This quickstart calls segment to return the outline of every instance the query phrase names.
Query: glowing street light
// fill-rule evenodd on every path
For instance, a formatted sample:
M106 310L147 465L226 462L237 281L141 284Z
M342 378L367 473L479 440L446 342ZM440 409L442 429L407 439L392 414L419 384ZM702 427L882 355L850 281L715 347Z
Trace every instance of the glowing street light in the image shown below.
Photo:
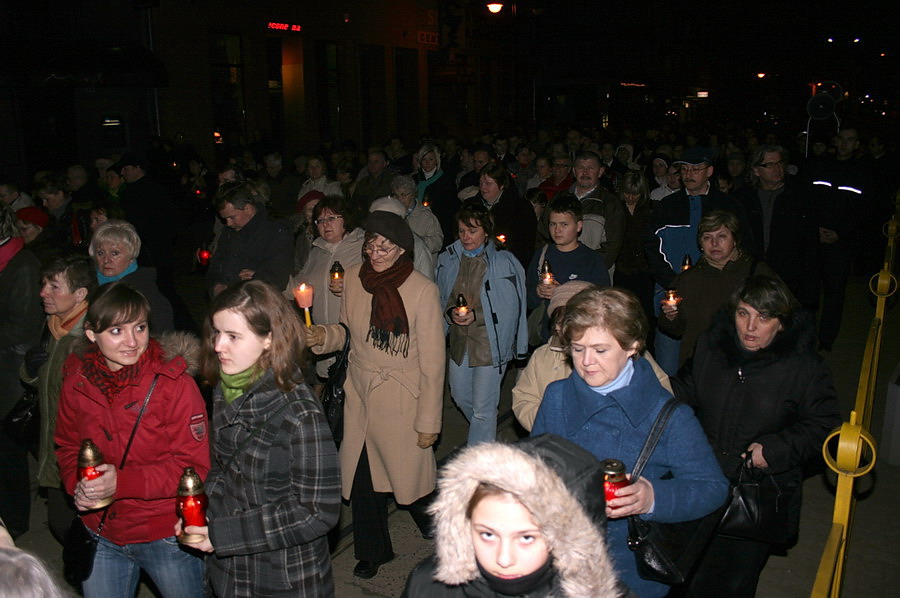
M496 2L492 2L487 4L488 11L492 13L496 14L500 12L503 8L503 3Z

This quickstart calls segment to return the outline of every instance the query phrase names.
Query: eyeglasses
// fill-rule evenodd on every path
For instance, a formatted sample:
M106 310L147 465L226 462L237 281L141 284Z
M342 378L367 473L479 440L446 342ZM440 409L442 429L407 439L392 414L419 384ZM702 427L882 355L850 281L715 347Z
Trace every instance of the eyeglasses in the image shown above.
M319 218L313 221L317 226L322 224L331 223L339 219L343 219L343 216L339 215L334 215L332 216Z
M708 165L694 166L687 166L681 165L681 172L684 174L698 174L704 171L709 167Z
M385 257L399 247L396 245L389 247L382 246L377 248L373 243L369 243L363 246L363 250L368 254L373 255L380 257Z
M759 164L759 167L765 168L767 169L785 165L785 160L778 160L780 161L767 162Z

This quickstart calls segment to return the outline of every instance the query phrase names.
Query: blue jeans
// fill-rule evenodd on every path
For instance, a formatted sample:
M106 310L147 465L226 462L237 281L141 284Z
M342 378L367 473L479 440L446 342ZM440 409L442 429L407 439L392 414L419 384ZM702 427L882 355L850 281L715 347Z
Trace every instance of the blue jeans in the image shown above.
M448 377L452 397L470 424L468 436L468 445L494 441L496 437L497 415L502 379L507 365L468 367L468 354L465 354L462 364L458 365L451 359L449 365Z
M134 597L137 588L141 569L145 570L165 598L204 598L204 564L202 559L188 552L179 545L174 536L146 543L136 543L119 546L100 536L91 575L83 584L84 598L107 598Z

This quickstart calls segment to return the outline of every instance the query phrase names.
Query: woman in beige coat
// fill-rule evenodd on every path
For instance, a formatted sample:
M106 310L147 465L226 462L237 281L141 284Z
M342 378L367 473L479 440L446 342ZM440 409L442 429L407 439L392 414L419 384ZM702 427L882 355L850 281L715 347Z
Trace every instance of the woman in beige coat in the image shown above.
M340 451L343 496L351 501L355 554L359 562L353 572L357 577L370 578L377 574L379 566L394 558L387 523L387 493L393 493L398 505L407 505L422 534L430 537L430 520L425 510L435 487L436 465L432 447L441 429L445 358L445 345L437 286L412 268L413 236L405 220L391 212L372 212L367 220L363 264L346 269L339 320L349 328L351 340L344 418L344 436ZM343 346L345 335L339 324L307 328L307 344L316 353L334 352Z

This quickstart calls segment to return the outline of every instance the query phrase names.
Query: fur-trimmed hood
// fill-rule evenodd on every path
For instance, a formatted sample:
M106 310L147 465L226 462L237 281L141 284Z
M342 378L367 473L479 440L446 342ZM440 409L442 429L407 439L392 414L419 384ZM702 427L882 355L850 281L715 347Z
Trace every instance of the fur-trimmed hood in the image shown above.
M436 561L435 578L444 584L457 585L470 582L480 577L472 543L470 523L465 514L471 497L481 482L492 484L512 494L530 511L546 538L561 587L567 597L614 598L623 594L606 548L605 535L602 530L605 520L603 499L599 498L587 507L575 495L602 497L602 473L599 480L587 480L574 464L580 454L553 455L553 460L535 455L552 451L541 449L530 439L517 444L485 443L468 448L443 468L438 485L439 493L430 510L434 517L436 541ZM548 439L566 449L583 450L563 439L547 435L533 440ZM588 452L590 458L600 471L599 465Z
M163 333L157 337L153 337L163 348L165 361L170 361L178 357L184 359L186 366L186 372L193 377L199 372L200 362L200 340L191 333L175 331ZM81 358L92 344L83 333L73 344L73 352Z

